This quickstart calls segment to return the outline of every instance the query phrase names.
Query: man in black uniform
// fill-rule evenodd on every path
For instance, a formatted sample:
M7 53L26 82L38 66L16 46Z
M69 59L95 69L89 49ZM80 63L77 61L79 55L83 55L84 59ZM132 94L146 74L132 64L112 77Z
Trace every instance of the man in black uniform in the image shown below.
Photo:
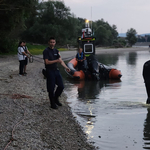
M49 40L49 47L46 48L43 52L43 57L45 64L47 76L47 90L49 94L50 104L51 102L51 108L56 109L57 109L57 105L60 106L62 106L62 104L60 103L58 98L61 94L64 88L64 87L61 75L57 67L57 63L59 63L69 72L70 70L65 64L63 60L61 59L60 54L58 50L54 48L56 43L56 42L55 38L51 37ZM55 92L54 93L55 87L55 83L57 86L57 88Z

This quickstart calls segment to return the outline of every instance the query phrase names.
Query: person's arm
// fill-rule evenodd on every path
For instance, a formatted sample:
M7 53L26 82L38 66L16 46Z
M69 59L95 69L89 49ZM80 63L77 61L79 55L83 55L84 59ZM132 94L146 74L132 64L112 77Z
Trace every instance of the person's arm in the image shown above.
M24 54L27 58L28 56L23 49L24 48L20 48L20 52L21 52L23 56Z
M46 65L49 65L55 63L61 63L61 60L59 59L55 60L51 60L51 61L47 59L44 60Z
M84 59L80 61L84 61L86 59L85 55L83 55Z
M70 69L69 69L61 58L58 59L61 61L61 65L68 71L66 72L70 72Z
M28 46L25 46L28 54L31 56L33 55L29 52L29 51L27 47Z
M26 56L28 55L24 52L21 53Z
M49 55L47 50L44 50L43 53L43 58L46 65L50 65L56 63L61 63L61 60L60 62L59 58L55 60L49 60Z
M27 53L32 56L32 55L27 48Z
M78 56L78 54L76 54L76 60L79 61Z

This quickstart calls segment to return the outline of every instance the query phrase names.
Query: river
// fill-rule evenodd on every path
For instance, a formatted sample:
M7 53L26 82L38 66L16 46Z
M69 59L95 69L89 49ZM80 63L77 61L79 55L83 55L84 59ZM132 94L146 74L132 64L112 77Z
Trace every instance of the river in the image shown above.
M104 64L121 70L123 76L120 81L111 80L105 81L106 80L98 81L76 81L69 79L63 70L61 70L65 86L65 92L68 97L67 101L72 109L72 112L83 128L88 137L89 142L91 142L100 149L105 150L124 150L128 149L131 150L135 150L150 149L150 107L146 103L147 96L143 78L142 75L143 65L146 61L150 59L150 51L139 51L137 52L125 52L110 54L101 54L96 56L99 62L104 63Z

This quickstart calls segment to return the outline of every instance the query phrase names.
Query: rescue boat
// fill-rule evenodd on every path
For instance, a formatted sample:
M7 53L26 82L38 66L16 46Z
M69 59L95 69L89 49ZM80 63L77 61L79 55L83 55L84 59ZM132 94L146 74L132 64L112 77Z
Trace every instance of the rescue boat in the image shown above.
M84 53L86 57L86 60L84 60L84 69L82 70L78 70L77 66L78 62L77 62L76 58L74 58L67 63L68 69L69 67L71 71L69 72L66 71L67 74L72 78L80 80L89 79L94 79L98 80L103 79L120 79L122 75L120 71L114 68L112 68L101 63L97 61L97 60L95 56L95 37L92 36L92 31L89 27L89 23L90 22L86 21L85 27L86 28L82 29L82 36L80 37L78 37L78 41L79 47L81 47L82 48Z
M78 70L77 65L78 62L77 62L76 58L74 58L67 63L68 68L72 71L68 72L66 70L66 72L70 77L78 80L90 79L94 79L98 80L103 79L120 79L122 75L120 71L114 68L112 68L103 64L99 62L95 59L94 55L92 55L88 57L84 64L84 69L82 70Z

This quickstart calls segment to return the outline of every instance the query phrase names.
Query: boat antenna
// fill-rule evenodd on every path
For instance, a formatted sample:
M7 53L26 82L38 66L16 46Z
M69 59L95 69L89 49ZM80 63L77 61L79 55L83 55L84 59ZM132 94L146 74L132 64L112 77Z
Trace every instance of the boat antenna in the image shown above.
M92 29L92 6L91 8L91 31ZM92 31L92 33L93 33L93 32Z

